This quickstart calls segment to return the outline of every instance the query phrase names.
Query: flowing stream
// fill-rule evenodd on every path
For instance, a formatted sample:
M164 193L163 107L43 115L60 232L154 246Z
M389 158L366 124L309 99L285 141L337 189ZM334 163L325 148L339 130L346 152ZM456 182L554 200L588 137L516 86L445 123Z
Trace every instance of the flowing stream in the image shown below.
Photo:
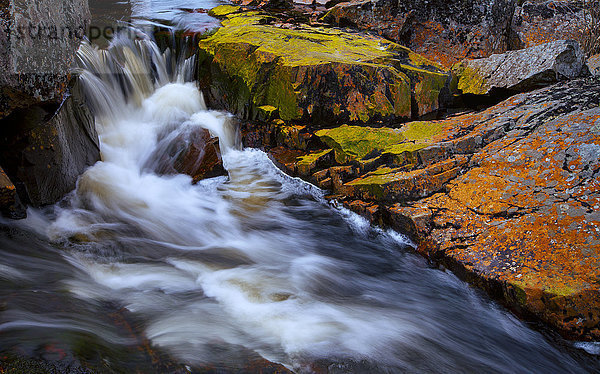
M162 52L144 32L132 32L115 40L108 51L84 45L80 51L81 81L96 117L103 158L80 178L77 189L56 206L41 210L29 210L28 220L0 225L0 349L50 360L85 362L109 372L138 372L141 345L192 371L208 366L233 371L261 357L302 373L326 367L330 372L357 373L441 372L446 373L579 373L593 371L596 360L562 341L537 332L451 274L432 268L411 250L409 241L400 234L376 229L352 213L329 205L317 188L279 173L262 151L240 148L234 120L226 113L208 110L193 80L194 59L177 59L168 51ZM218 136L229 177L217 177L194 184L187 175L160 175L156 171L174 139L184 139L200 127Z

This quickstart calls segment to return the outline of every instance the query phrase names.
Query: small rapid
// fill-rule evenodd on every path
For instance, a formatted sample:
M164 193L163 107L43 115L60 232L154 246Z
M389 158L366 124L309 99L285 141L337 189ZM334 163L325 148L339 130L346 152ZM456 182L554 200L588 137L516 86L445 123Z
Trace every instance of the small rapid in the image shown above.
M80 335L100 346L110 368L127 367L127 358L114 352L139 343L111 323L105 316L122 308L135 317L138 327L151 343L192 368L207 365L228 369L242 367L249 357L262 357L299 372L310 372L321 366L333 372L395 373L399 372L574 373L587 371L570 352L529 327L451 274L433 268L411 251L409 240L397 233L370 227L366 221L343 209L330 206L317 188L279 172L261 150L241 149L235 122L229 114L208 109L194 81L195 58L160 50L147 34L134 30L115 39L107 51L85 44L80 51L80 79L88 104L94 113L101 144L102 160L83 173L75 190L60 203L46 210L30 210L28 219L19 223L5 223L0 242L7 252L0 261L3 291L14 296L4 301L0 313L0 344L5 347L40 344L58 331L72 348ZM161 154L173 139L205 128L218 137L228 177L216 177L193 184L190 175L157 173Z

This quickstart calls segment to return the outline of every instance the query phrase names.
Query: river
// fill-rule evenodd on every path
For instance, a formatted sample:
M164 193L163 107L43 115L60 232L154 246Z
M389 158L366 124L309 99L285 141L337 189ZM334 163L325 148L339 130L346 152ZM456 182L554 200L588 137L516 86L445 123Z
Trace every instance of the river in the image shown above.
M193 59L176 61L172 54L161 52L148 35L139 30L117 38L107 52L87 45L80 50L81 80L95 114L101 142L102 160L82 174L77 189L55 206L29 211L26 221L0 223L0 348L4 354L17 354L60 363L69 368L89 366L100 372L206 372L208 367L221 372L243 372L250 362L275 362L297 372L368 373L579 373L598 371L598 359L568 342L527 324L450 273L433 267L413 252L410 241L401 234L370 227L365 220L341 208L330 205L317 188L281 173L260 150L241 149L233 118L226 113L208 110L193 80ZM194 185L186 175L161 175L157 171L174 139L185 139L197 128L206 128L219 137L228 177L211 178ZM150 1L129 6L138 24L166 20L178 27L188 22L195 28L212 22L205 14L171 10L168 1ZM182 9L210 8L213 4L184 0L175 3ZM92 9L103 9L101 0Z

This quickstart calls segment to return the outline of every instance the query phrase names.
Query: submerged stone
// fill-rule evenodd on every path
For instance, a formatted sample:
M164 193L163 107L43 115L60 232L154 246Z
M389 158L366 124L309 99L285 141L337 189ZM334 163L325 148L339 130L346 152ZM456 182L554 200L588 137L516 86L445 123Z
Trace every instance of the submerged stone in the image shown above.
M276 108L280 118L286 121L307 122L317 125L340 123L364 124L379 121L388 122L398 119L434 112L440 108L449 92L449 75L432 62L401 46L379 37L344 32L339 30L301 25L285 25L276 17L257 12L235 12L229 7L227 12L215 9L214 14L227 13L222 22L223 26L212 35L200 41L200 79L208 100L212 106L229 110L246 118L254 118L262 115L266 106Z

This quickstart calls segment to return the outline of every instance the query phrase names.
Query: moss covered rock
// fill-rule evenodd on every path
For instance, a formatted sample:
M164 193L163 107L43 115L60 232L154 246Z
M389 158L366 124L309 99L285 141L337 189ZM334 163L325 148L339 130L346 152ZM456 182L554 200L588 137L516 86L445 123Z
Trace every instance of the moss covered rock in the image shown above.
M383 155L392 155L395 162L400 164L408 162L414 157L413 152L423 149L431 145L435 136L441 132L443 126L438 122L426 122L418 121L405 124L401 129L383 128L376 128L344 125L336 128L317 131L315 135L328 146L334 149L336 161L342 163L353 161L364 161Z
M274 107L281 119L288 121L307 122L315 125L348 123L362 124L380 121L390 122L396 119L426 114L437 110L443 103L444 94L448 91L449 75L434 63L405 48L378 37L344 32L334 29L297 25L282 24L277 17L258 12L243 11L235 7L227 6L214 8L211 13L222 18L223 27L210 36L200 41L200 80L211 105L234 112L247 118L260 117L264 107Z

